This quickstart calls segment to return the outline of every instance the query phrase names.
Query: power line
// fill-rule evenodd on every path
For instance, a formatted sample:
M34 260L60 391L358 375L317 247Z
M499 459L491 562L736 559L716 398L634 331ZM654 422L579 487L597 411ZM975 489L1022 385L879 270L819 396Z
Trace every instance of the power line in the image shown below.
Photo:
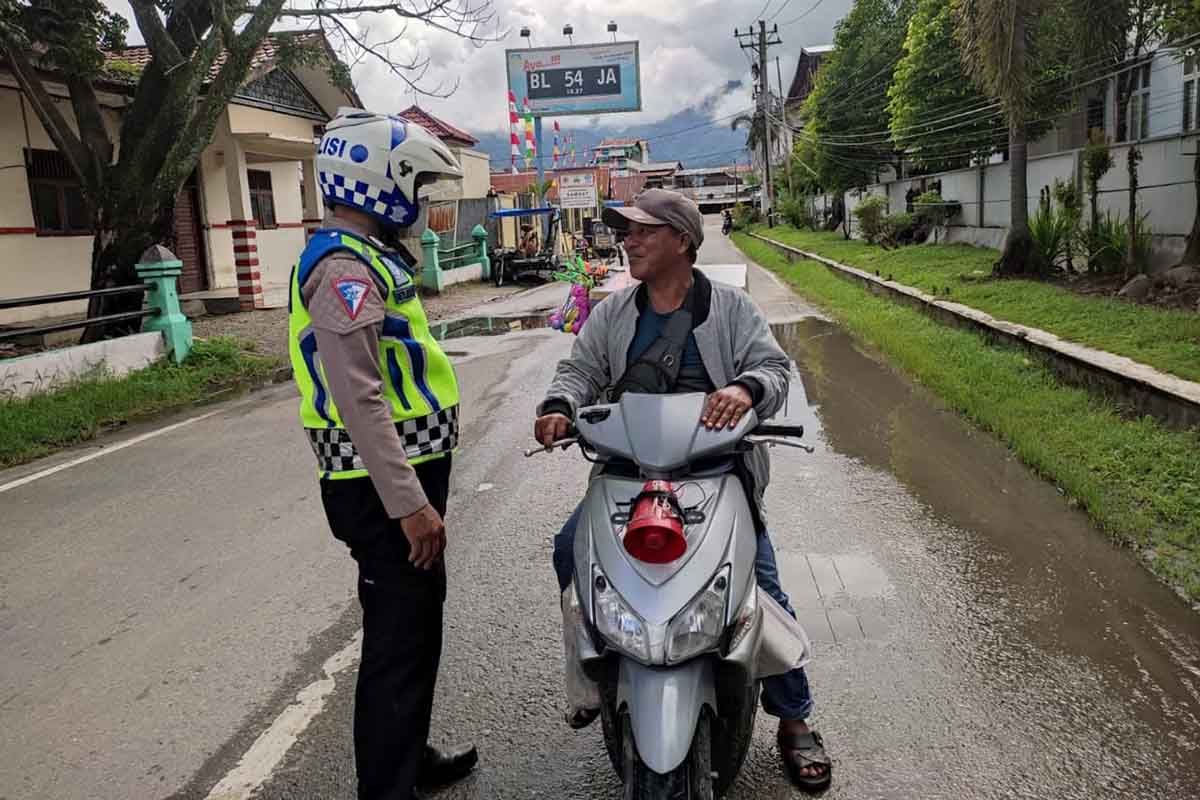
M782 6L779 7L768 19L768 21L772 21L778 17L790 4L793 0L785 0Z
M1105 66L1119 67L1114 71L1071 87L1077 89L1108 78L1130 67L1123 66L1128 60L1121 57L1103 56L1077 66L1065 75L1049 77L1034 83L1035 87L1058 81L1063 81ZM891 80L874 82L876 78L889 69L894 69L896 62L889 62L873 76L865 80L861 86L851 86L829 96L828 101L842 104L872 88L877 90L870 95L871 99L884 96ZM953 75L927 88L931 91L962 80L961 76ZM883 132L857 133L862 129L850 129L850 132L844 133L841 138L879 136ZM973 100L965 100L944 110L958 110L964 108L977 101ZM998 104L988 102L970 109L970 111L984 110ZM864 65L855 72L862 72Z
M983 110L990 106L997 107L995 111L953 124L928 130L902 138L925 136L960 128L991 118L1001 116L998 104L993 104L957 114L902 127L898 131L921 130L937 122L974 115L977 110ZM832 138L818 136L805 129L799 129L781 121L794 133L808 137L811 141L832 147L865 148L874 145L889 145L895 143L895 131L890 131L885 135L878 131L879 138L872 140L853 139L849 136ZM1031 117L1025 124L1034 124L1053 120L1081 112L1076 107L1058 113ZM1183 88L1158 94L1156 100L1181 94ZM1057 96L1075 91L1073 87L1065 87ZM1169 69L1172 64L1151 70L1151 73Z
M791 20L779 24L785 27L800 21L820 7L825 0L816 0L816 2L807 10ZM774 15L778 17L778 12Z
M861 146L846 146L832 145L822 152L822 157L851 168L868 171L891 165L894 160L919 160L924 162L966 160L1001 151L1007 142L1008 132L1000 127L982 139L979 147L955 150L937 149L936 145L892 151L877 151L873 154L858 152L869 149ZM1167 113L1181 110L1178 99L1184 92L1183 88L1162 94L1158 102L1147 106L1147 118L1152 119ZM1070 109L1061 113L1036 118L1030 122L1045 122L1082 112L1075 109ZM1141 140L1141 136L1115 143L1119 145L1135 145ZM1138 124L1139 120L1127 120L1127 124Z
M884 144L892 142L897 131L919 130L936 124L987 111L985 118L999 115L1000 104L993 101L951 114L921 121L901 128L859 133L849 132L832 135L821 140L825 144ZM1045 79L1034 85L1044 85L1051 82L1067 80L1073 74L1079 74L1103 65L1105 61L1114 61L1110 56L1083 66L1066 76ZM1110 79L1125 70L1118 69L1085 84ZM1067 85L1054 96L1077 91L1080 87L1076 85ZM1174 64L1168 63L1150 70L1154 73L1173 68ZM972 123L968 121L946 127L955 129ZM936 84L931 90L937 88Z
M745 107L731 114L716 118L709 121L673 131L648 137L637 137L639 141L654 142L673 137L704 128L712 127L753 110L752 107ZM553 160L553 153L535 155L529 162L549 161ZM510 165L511 161L499 159L488 159L492 163L501 163L505 165Z

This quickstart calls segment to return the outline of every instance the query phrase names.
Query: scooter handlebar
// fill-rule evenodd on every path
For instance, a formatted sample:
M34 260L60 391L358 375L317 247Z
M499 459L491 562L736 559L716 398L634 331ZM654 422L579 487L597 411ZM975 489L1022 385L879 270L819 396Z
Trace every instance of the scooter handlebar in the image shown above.
M784 425L767 423L763 423L756 427L752 433L756 436L769 436L780 437L803 438L805 431L803 425Z

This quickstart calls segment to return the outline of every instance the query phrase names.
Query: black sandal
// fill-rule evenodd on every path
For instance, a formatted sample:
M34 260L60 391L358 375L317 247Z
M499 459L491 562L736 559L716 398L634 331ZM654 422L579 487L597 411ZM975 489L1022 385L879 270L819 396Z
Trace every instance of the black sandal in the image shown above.
M576 709L568 710L565 714L565 719L570 728L574 730L581 730L589 726L600 714L600 709Z
M787 776L796 787L808 793L822 792L830 786L832 771L832 761L823 748L822 736L814 730L801 735L779 733L777 739L781 757ZM814 776L801 774L801 770L814 766L824 767L824 773Z

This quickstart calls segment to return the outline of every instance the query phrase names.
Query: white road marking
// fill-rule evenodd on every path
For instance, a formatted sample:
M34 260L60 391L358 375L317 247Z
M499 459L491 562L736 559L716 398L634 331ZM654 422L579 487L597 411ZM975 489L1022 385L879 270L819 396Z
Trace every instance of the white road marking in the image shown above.
M324 676L300 691L295 701L285 709L266 731L260 735L238 763L208 794L207 800L245 800L267 781L312 720L323 710L327 698L335 687L334 676L356 663L361 645L362 635L361 629L344 648L329 658L323 665Z
M218 409L165 427L148 432L69 461L0 485L0 494L54 474L116 452L156 437L190 425L221 413L225 409Z

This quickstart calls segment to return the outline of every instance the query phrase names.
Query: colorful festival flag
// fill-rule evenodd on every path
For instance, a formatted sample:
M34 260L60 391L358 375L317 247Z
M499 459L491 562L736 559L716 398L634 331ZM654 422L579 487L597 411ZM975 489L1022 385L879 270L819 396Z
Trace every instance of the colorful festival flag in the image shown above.
M517 110L515 94L510 90L508 94L510 129L511 170L514 175L518 172L517 162L520 156L520 144L518 136L518 128L519 118Z
M537 156L535 139L534 134L534 119L528 103L527 97L523 102L524 119L525 127L525 160L527 169L532 167L533 159Z

